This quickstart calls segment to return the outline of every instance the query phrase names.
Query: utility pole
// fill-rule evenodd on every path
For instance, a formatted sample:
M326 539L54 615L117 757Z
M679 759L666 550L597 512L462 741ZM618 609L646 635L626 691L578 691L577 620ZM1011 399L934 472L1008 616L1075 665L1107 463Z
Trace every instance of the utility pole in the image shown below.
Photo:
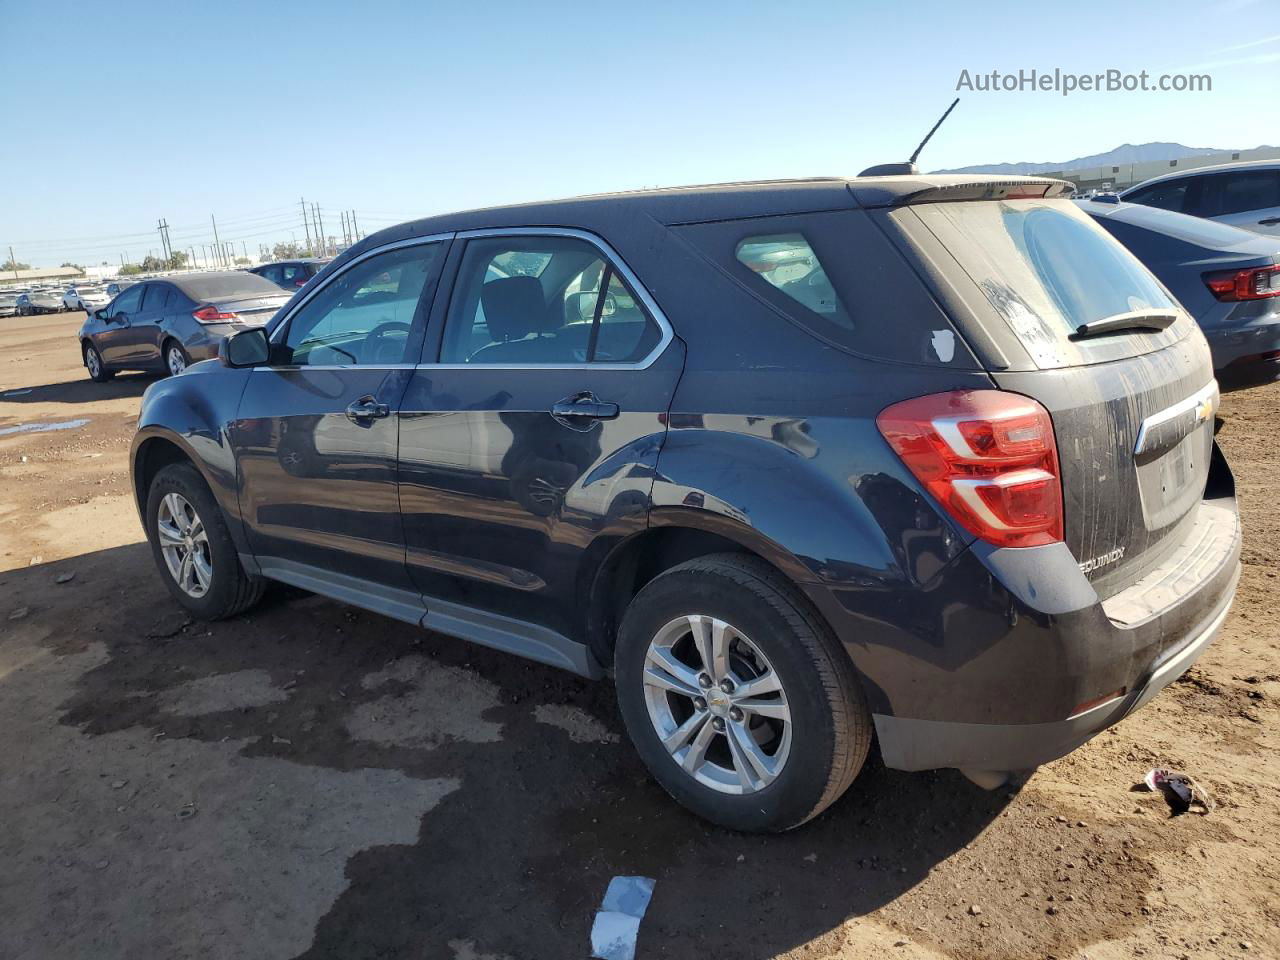
M242 239L242 248L243 254L245 259L248 260L247 248L247 244Z
M211 213L211 221L213 229L214 239L214 244L216 248L219 244L216 225L216 218Z
M18 271L16 258L15 258L12 246L9 246L10 260L10 264L13 270L15 280L19 279L19 275Z
M353 208L351 211L351 220L354 240L358 242L360 238L356 221L356 213Z
M195 252L194 247L189 247L189 251L191 256L191 265L192 269L196 268L197 264Z
M311 247L310 230L309 221L307 215L307 210L306 203L304 198L300 198L300 202L302 209L304 224L304 228L306 231L307 245L309 251Z
M328 256L328 248L325 239L322 217L318 205L313 203L313 210L319 239L321 248L321 256Z

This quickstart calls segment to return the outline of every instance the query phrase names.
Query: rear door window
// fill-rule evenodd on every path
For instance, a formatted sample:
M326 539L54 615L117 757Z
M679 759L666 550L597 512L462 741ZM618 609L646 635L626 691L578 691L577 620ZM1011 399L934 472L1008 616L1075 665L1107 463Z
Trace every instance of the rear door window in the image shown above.
M661 331L615 267L596 246L581 238L558 236L523 236L472 239L468 241L451 296L440 357L442 363L505 366L572 366L585 363L636 363L645 359L661 341Z
M1052 368L1137 355L1174 343L1188 332L1192 323L1162 286L1133 255L1069 201L1018 200L919 204L894 212L900 224L917 218L946 248L1040 368ZM1179 313L1178 322L1162 331L1128 331L1086 339L1073 339L1080 325L1143 309Z
M1208 179L1207 185L1200 215L1208 217L1226 216L1280 206L1280 171L1255 170L1216 174Z

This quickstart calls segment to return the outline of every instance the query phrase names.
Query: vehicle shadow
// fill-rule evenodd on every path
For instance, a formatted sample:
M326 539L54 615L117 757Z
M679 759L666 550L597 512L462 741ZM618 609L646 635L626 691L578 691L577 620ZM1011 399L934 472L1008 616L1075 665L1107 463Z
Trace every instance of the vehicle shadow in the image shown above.
M120 374L105 383L97 383L88 378L86 373L82 379L32 386L20 385L0 390L0 405L8 403L24 404L43 403L88 403L130 397L140 397L147 387L157 379L156 375L143 373Z
M0 574L0 590L56 628L44 642L56 656L104 646L107 659L80 676L57 721L90 737L139 728L167 743L243 741L242 757L269 757L341 771L394 770L414 778L451 778L458 786L422 818L416 843L366 848L346 861L346 887L318 924L307 957L453 956L450 942L471 941L479 954L537 957L585 956L594 913L613 875L655 877L655 895L641 929L639 956L769 958L828 934L848 921L893 903L984 830L1012 795L984 792L954 773L906 774L887 770L874 758L845 797L816 821L781 836L747 836L712 827L682 810L652 781L625 740L610 687L280 587L249 614L215 624L192 624L166 595L144 543ZM166 703L194 680L263 671L280 694L265 705L240 704L193 715L166 711ZM582 730L545 721L547 708L587 713ZM357 723L372 710L385 731L372 738ZM77 580L51 588L59 571L73 568ZM447 731L432 730L433 717L448 717ZM286 887L275 901L288 904L297 892ZM273 903L245 904L245 911L276 909ZM472 737L473 725L500 733ZM252 825L227 823L228 835Z

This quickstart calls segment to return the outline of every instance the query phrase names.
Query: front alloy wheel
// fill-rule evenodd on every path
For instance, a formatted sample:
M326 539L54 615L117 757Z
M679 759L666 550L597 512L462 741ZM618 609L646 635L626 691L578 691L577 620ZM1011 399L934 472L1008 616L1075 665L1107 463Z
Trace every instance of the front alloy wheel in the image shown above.
M714 790L731 794L751 794L771 784L781 773L790 752L792 733L791 716L782 682L763 653L737 627L714 617L697 614L680 617L665 624L649 644L643 678L648 716L662 743L682 770L699 783Z
M162 497L157 515L157 530L162 554L169 572L180 589L190 597L197 599L206 596L212 581L213 569L208 536L203 522L190 502L175 491Z

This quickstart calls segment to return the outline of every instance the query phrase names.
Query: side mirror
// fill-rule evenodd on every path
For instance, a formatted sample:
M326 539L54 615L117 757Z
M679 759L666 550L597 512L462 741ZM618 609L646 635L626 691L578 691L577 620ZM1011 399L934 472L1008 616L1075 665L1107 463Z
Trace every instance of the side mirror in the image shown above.
M102 308L97 310L93 313L94 318L101 321L106 321L106 308Z
M231 368L246 368L266 364L270 356L270 348L265 328L256 327L233 333L222 340L219 346L219 358L224 365Z

